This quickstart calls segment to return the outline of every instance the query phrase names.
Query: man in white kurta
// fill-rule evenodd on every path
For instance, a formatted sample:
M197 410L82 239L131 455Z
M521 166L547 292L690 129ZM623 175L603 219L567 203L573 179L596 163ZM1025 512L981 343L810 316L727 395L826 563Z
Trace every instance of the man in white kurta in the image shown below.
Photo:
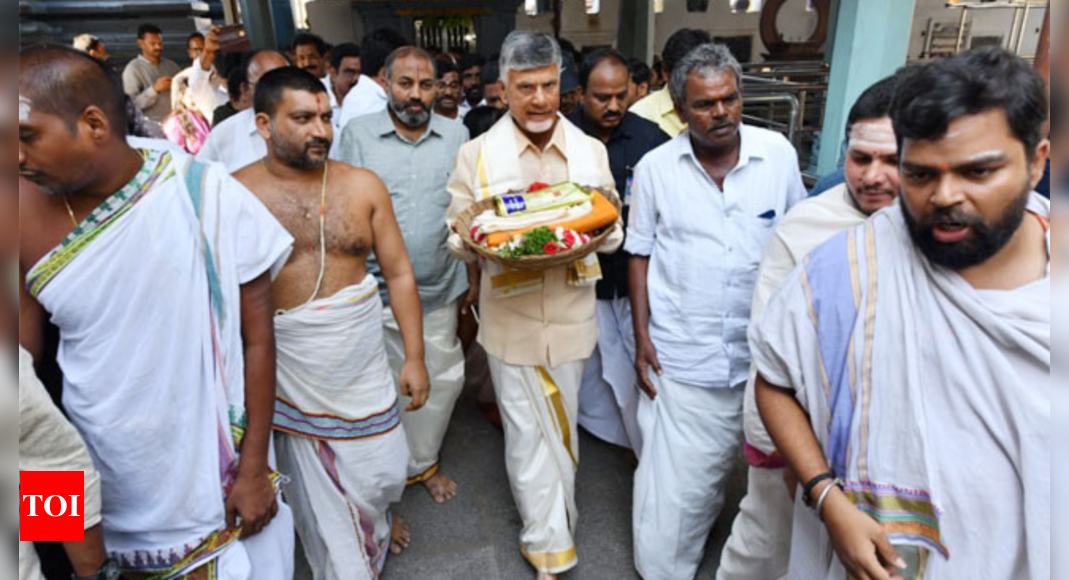
M850 576L944 579L975 578L1051 579L1050 409L1051 329L1049 201L1030 191L1041 178L1050 144L1038 135L1046 115L1042 84L1025 61L997 50L981 50L940 61L908 73L899 89L892 114L902 160L902 203L879 213L863 225L839 234L810 254L788 279L749 334L759 377L756 399L770 434L804 486L796 505L789 579L828 580Z
M675 95L690 130L645 156L637 168L625 249L634 256L630 271L639 381L645 385L637 413L644 446L635 481L633 524L636 568L646 580L691 580L697 574L708 536L725 503L725 481L735 466L741 449L744 388L751 364L745 338L761 254L781 218L805 196L795 150L782 135L743 124L738 65L725 47L710 44L697 48L677 66L682 79L689 79L686 91ZM712 102L727 114L714 118L691 119L690 103ZM715 87L706 93L696 80L716 78Z
M874 85L859 98L848 118L848 150L845 170L846 182L794 207L777 228L763 254L751 314L753 320L759 320L768 302L784 280L811 251L839 232L862 224L870 215L894 202L899 194L899 178L897 146L889 114L898 79L892 77ZM747 384L744 410L745 454L750 467L748 490L721 559L717 580L775 580L786 577L789 562L793 513L793 502L784 481L785 463L777 452L758 413L754 391L755 373Z
M524 524L520 539L522 554L544 579L576 567L578 560L575 541L578 513L575 503L575 478L579 457L577 422L579 389L585 362L596 346L598 333L595 315L597 257L589 256L583 262L539 272L514 272L490 262L482 263L480 343L486 350L504 424L507 466L514 497ZM604 145L589 137L557 113L561 55L556 41L544 34L515 32L506 40L501 60L512 110L486 134L462 147L449 187L454 199L449 213L451 223L474 202L512 191L525 191L533 182L559 183L568 181L615 190ZM475 261L455 234L450 239L450 247L462 260ZM615 251L623 240L619 228L602 250Z

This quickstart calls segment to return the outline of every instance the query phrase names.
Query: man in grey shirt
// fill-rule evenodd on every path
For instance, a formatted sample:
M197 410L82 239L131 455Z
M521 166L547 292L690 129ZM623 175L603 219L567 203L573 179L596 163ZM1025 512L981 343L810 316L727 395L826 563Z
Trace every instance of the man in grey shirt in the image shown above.
M152 24L144 24L138 28L138 45L142 53L127 65L123 73L123 84L125 92L144 113L148 118L157 123L162 123L171 112L171 101L170 92L173 77L183 69L173 61L163 58L162 31Z
M461 124L432 113L436 88L435 64L431 56L421 49L407 46L392 53L386 63L389 105L387 110L352 120L344 129L339 152L340 161L375 172L387 185L415 272L424 313L424 338L427 368L431 378L431 394L426 406L417 412L401 415L410 446L409 485L423 483L437 503L445 503L456 495L456 484L439 471L439 452L455 403L463 388L465 359L457 334L459 301L463 296L465 309L470 306L474 293L470 292L466 267L448 253L446 215L452 199L446 188L460 148L469 138L467 129ZM396 378L403 360L403 344L398 326L391 309L387 307L384 318L387 352ZM369 270L379 275L374 260L369 260Z

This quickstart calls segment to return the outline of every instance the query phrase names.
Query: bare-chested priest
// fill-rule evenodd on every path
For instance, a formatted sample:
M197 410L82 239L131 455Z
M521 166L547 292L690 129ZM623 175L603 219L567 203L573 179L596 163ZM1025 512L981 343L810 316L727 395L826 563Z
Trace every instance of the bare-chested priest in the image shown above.
M281 469L294 480L286 490L295 512L297 527L317 580L372 579L380 576L388 549L398 552L408 546L408 531L397 521L391 537L390 505L400 500L406 484L409 452L400 418L399 399L385 351L382 321L383 309L376 279L365 269L369 252L376 253L405 344L405 362L400 375L401 393L412 397L412 410L423 406L429 394L429 379L424 364L421 308L415 278L385 185L372 173L327 160L333 138L329 97L323 84L311 74L292 67L273 71L260 80L255 98L256 126L267 144L268 156L234 174L261 199L295 238L295 251L273 287L278 357L278 395L275 418L276 442Z

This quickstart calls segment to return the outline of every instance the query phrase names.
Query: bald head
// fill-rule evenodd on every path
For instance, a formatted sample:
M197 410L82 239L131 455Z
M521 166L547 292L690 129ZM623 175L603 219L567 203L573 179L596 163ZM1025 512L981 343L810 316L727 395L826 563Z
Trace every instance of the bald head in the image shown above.
M251 86L255 86L264 75L274 70L290 66L288 60L280 53L273 51L261 51L252 57L249 63L247 77L247 81Z
M394 67L395 63L412 58L422 60L430 64L432 73L431 73L436 79L437 71L437 66L433 57L425 50L421 48L413 46L406 46L398 49L391 53L387 59L385 66L385 75L387 82L391 82L395 74Z
M126 130L125 96L120 86L103 63L86 54L68 47L50 46L28 48L20 53L19 95L29 101L32 110L60 117L72 130L88 108L93 107L100 109L108 121L114 134L124 138Z

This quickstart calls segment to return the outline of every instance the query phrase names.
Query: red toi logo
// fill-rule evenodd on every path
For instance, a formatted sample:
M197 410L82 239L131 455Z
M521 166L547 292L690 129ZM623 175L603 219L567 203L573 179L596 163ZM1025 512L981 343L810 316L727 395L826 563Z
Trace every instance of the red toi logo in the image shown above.
M20 472L20 541L46 541L77 542L84 541L84 472L27 472Z

